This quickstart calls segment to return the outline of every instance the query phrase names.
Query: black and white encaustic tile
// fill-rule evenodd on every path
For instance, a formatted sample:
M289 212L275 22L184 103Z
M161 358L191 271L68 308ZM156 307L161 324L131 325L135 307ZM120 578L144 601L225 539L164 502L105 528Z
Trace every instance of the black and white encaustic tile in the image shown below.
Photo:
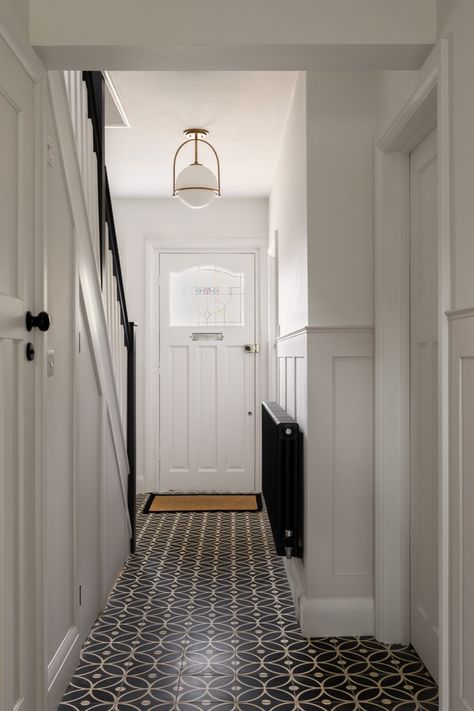
M275 555L266 511L254 512L138 514L138 543L136 556L131 556L114 587L105 610L95 624L82 650L80 662L58 711L272 711L351 710L434 711L438 708L437 687L412 647L382 645L372 638L324 638L308 641L300 634L282 560ZM138 498L141 512L145 498Z

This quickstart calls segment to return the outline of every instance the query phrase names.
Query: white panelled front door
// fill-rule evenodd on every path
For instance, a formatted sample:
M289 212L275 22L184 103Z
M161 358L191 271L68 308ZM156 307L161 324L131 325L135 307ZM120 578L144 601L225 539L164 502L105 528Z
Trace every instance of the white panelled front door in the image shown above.
M25 354L27 341L38 346L44 336L25 330L25 313L34 308L35 206L35 86L7 44L0 38L0 293L0 710L5 711L36 711L38 705L35 696L36 663L39 649L36 645L36 593L37 589L35 552L38 541L36 530L36 497L40 495L36 473L35 440L35 380L41 373L36 360L28 361Z
M203 253L161 253L160 261L160 491L251 492L255 487L255 379L257 354L246 349L255 345L255 254Z
M434 678L438 679L438 550L438 330L438 277L437 142L435 130L410 156L411 238L411 641Z

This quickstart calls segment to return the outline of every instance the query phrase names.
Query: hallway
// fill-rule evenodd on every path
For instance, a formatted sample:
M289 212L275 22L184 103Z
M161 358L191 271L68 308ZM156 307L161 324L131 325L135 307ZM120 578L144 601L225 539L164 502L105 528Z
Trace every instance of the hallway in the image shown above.
M371 638L317 639L308 643L299 632L282 560L274 556L271 532L265 512L240 513L141 514L146 498L139 497L137 523L138 542L136 555L129 559L113 590L104 613L100 616L82 650L80 663L58 711L160 709L164 711L189 711L205 709L224 711L256 711L260 709L296 710L325 709L376 711L385 708L407 711L438 709L437 688L412 648L382 645Z

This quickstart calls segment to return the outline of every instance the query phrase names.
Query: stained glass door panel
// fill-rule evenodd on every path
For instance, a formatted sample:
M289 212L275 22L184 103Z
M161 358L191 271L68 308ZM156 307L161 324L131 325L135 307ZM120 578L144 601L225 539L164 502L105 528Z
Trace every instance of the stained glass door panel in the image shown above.
M235 273L217 265L198 265L180 272L171 272L169 276L170 282L170 326L244 326L245 321L244 310L244 299L245 275L241 272Z

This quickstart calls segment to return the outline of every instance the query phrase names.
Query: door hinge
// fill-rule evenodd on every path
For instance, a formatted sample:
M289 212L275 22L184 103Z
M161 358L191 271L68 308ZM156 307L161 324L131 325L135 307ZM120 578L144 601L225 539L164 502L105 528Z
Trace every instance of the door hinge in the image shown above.
M79 606L82 606L82 585L79 585Z
M78 353L82 352L81 351L81 333L79 330L78 335Z

